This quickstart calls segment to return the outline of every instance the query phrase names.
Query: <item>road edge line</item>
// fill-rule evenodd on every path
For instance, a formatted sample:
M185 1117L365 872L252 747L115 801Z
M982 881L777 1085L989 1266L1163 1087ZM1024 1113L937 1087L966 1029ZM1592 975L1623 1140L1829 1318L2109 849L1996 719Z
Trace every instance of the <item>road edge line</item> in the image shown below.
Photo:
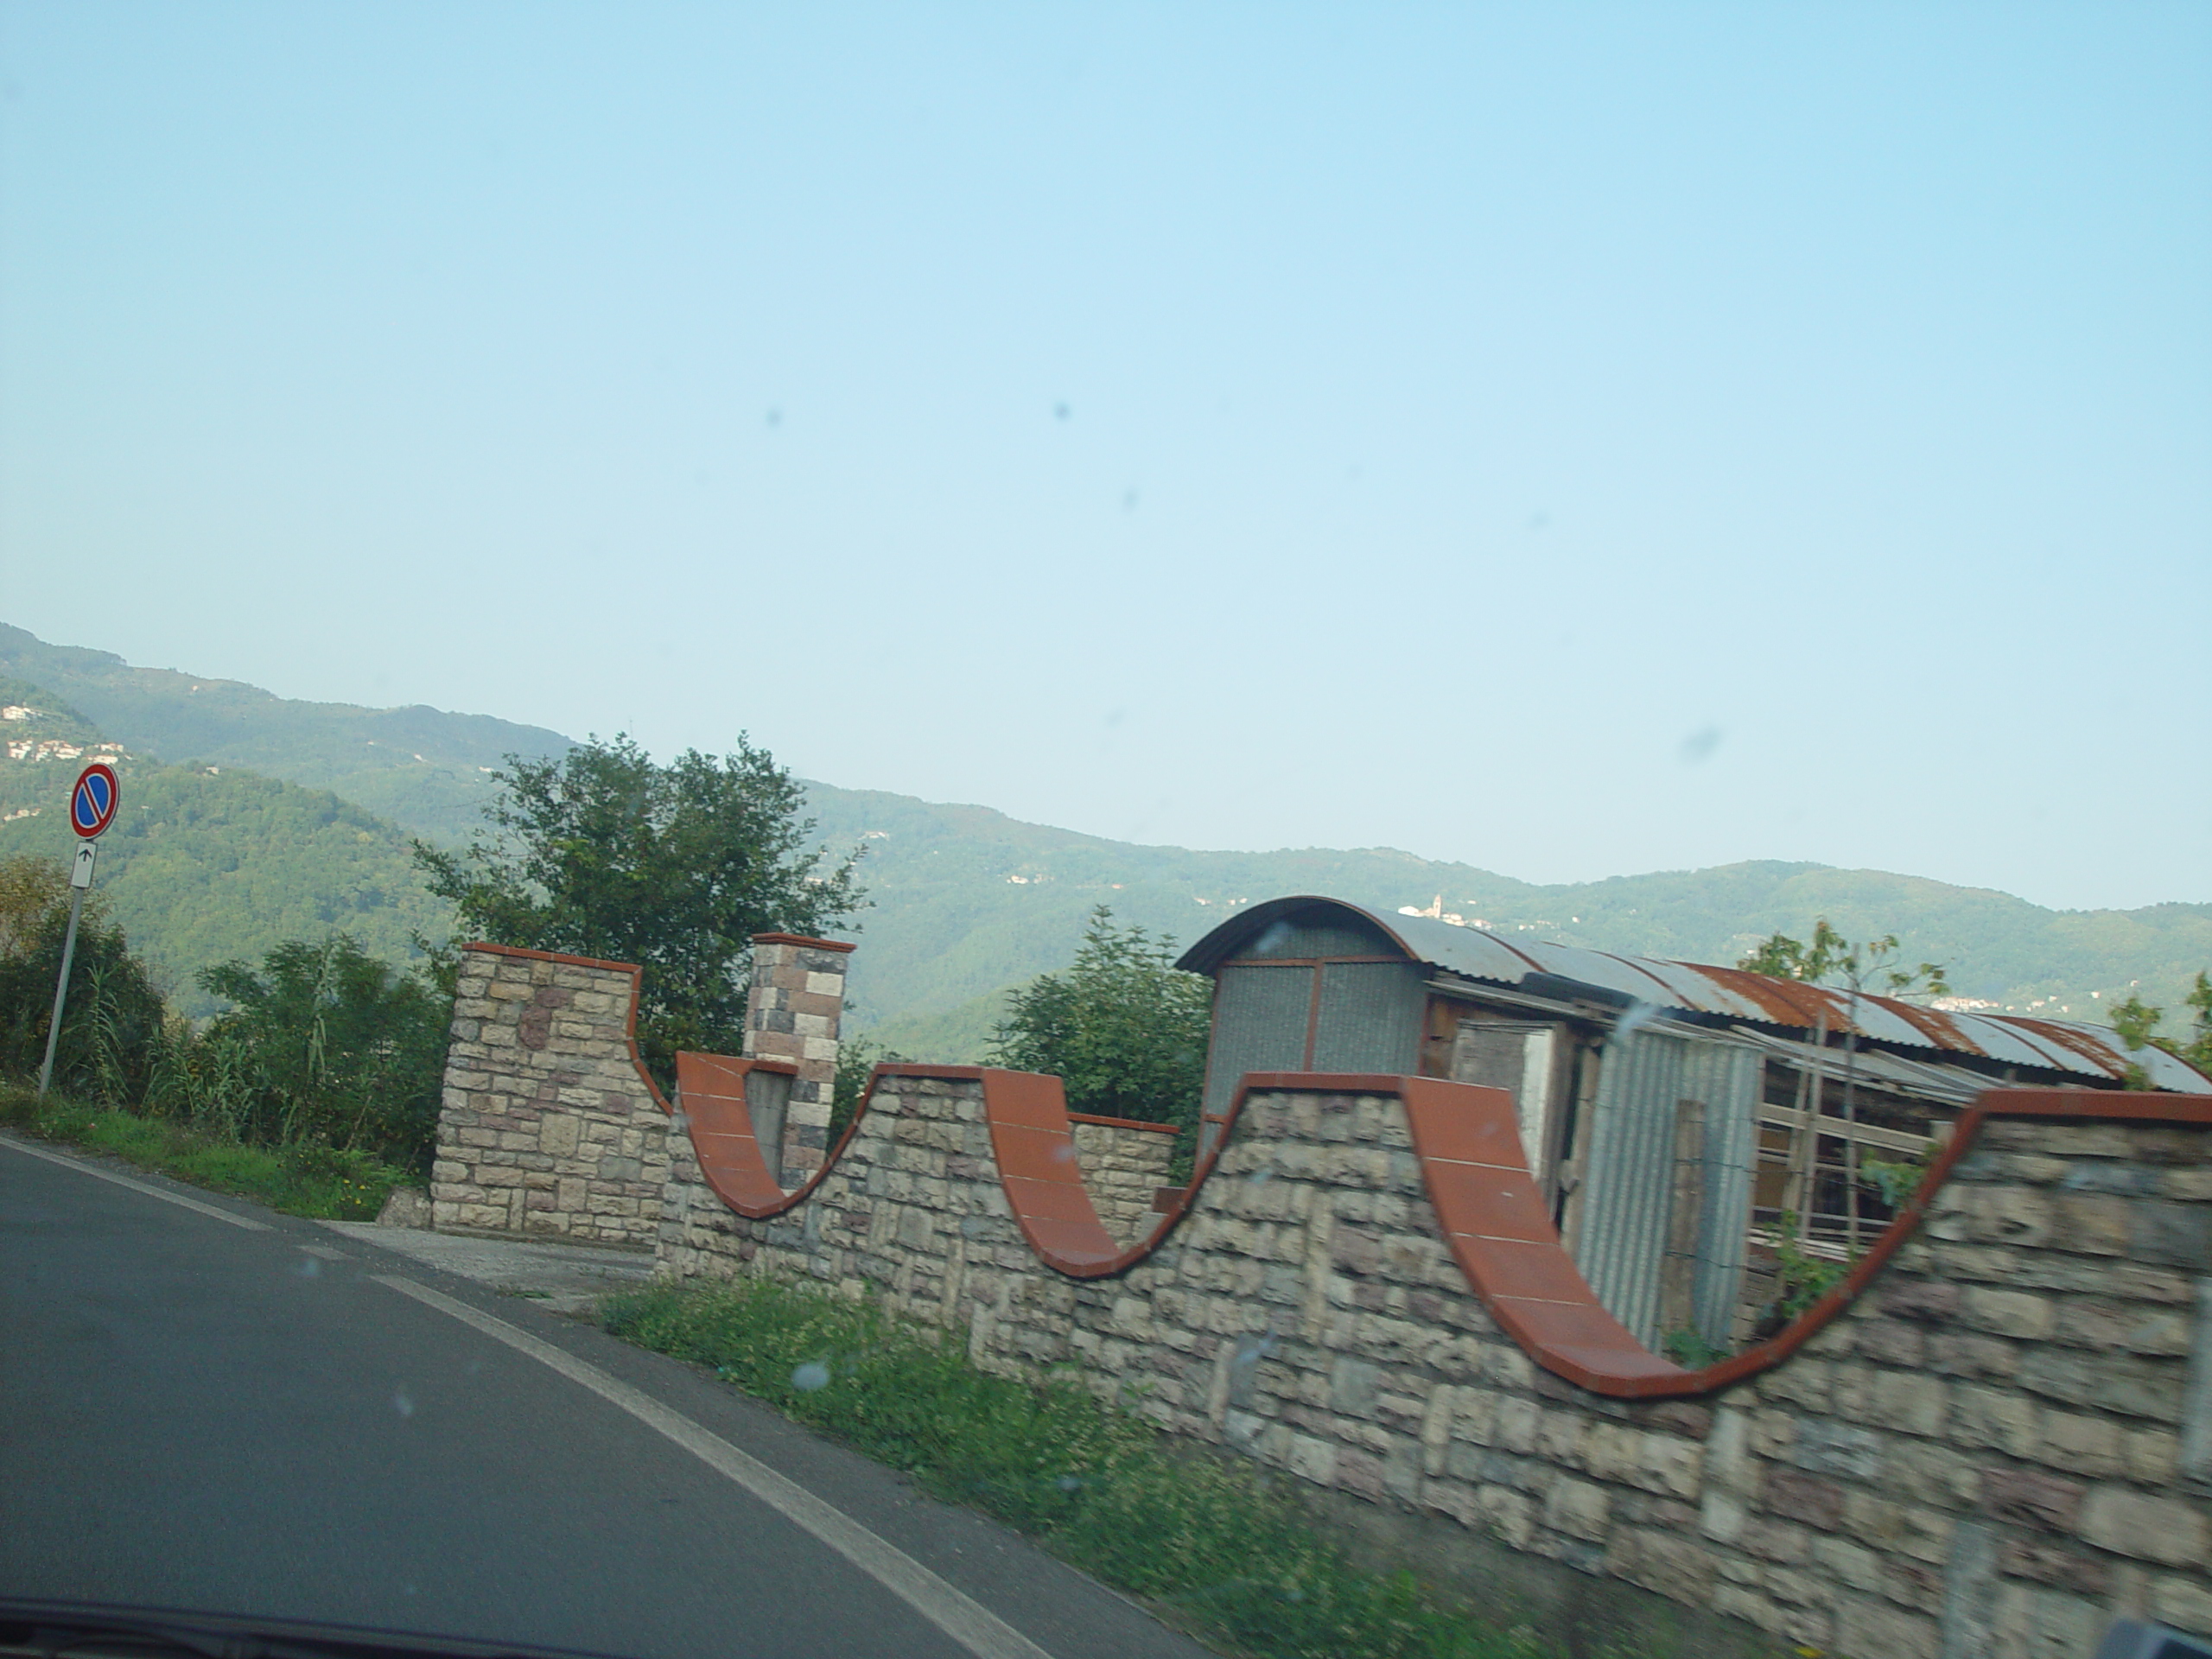
M268 1223L230 1212L221 1208L96 1166L85 1161L27 1143L12 1135L0 1133L0 1146L81 1173L208 1216L247 1230L275 1230Z
M393 1274L370 1274L377 1281L471 1326L596 1394L699 1459L874 1579L950 1637L982 1659L1052 1659L1049 1652L928 1568L812 1492L633 1386L523 1330L410 1279Z

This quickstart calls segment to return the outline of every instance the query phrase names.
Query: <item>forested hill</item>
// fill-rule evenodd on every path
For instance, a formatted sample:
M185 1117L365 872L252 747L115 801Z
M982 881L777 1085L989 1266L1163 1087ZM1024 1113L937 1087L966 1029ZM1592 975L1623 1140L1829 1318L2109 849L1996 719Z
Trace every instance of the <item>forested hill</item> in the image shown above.
M857 1015L897 1045L970 1046L989 1023L988 993L1067 963L1093 905L1187 944L1242 905L1300 892L1339 896L1385 913L1434 904L1472 925L1624 953L1727 963L1777 928L1802 934L1821 915L1854 938L1897 932L1909 958L1948 963L1955 991L2005 1010L2099 1020L2104 1006L2138 982L2147 1000L2176 1007L2191 976L2212 963L2212 904L2172 904L2129 911L2056 912L2006 894L1883 873L1770 861L1547 887L1390 849L1216 852L1136 846L1019 822L983 807L931 805L908 797L810 785L823 840L867 848L862 878L878 907L863 914L851 982Z
M565 753L571 741L554 732L484 716L448 713L421 706L382 709L283 699L252 685L168 670L139 668L106 652L47 644L24 630L0 623L0 675L33 684L67 704L133 753L256 771L267 776L329 791L424 836L456 842L474 827L491 788L488 774L509 752L537 756Z
M414 929L442 938L448 925L443 907L423 889L411 863L405 832L333 793L223 767L182 767L128 753L111 757L122 778L123 807L100 846L97 889L177 1007L199 1016L217 1006L194 982L197 969L231 958L256 959L287 938L316 938L340 928L388 960L406 961ZM74 755L50 754L46 760L0 758L0 859L22 854L66 859L75 841L67 821L68 788L82 762ZM10 735L42 722L12 721L2 728Z
M1094 905L1187 944L1242 904L1304 891L1337 895L1386 912L1432 903L1471 924L1624 952L1726 963L1777 928L1800 933L1823 914L1853 938L1897 932L1910 959L1948 963L1958 992L2006 1009L2091 1020L2136 983L2149 1001L2176 1007L2191 975L2212 963L2212 904L2172 904L2126 912L2054 912L2005 894L1876 872L1769 861L1549 887L1391 849L1225 853L1135 845L1017 821L994 810L813 783L808 787L822 842L868 849L861 878L874 902L861 917L852 984L857 1022L929 1058L972 1053L991 1016L990 994L1067 963ZM555 732L472 715L292 702L237 683L133 667L107 652L50 645L0 625L0 702L39 707L41 718L0 726L18 744L35 734L125 746L125 812L104 851L101 882L137 942L182 987L198 966L339 925L395 959L416 926L435 938L447 924L408 861L406 832L457 841L473 828L505 753L558 754L570 741ZM0 853L65 850L64 797L73 765L0 759Z

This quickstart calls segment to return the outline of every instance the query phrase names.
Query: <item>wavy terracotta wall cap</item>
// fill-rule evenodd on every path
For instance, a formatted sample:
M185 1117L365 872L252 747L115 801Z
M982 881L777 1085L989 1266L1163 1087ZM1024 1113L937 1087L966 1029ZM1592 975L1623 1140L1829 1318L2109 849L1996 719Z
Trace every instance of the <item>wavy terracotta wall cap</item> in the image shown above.
M776 932L765 932L751 936L750 942L755 944L784 944L804 948L820 949L842 953L850 953L856 950L856 943Z
M635 963L528 948L509 946L485 942L467 942L458 947L462 950L616 971L630 975L635 981L641 974L641 967ZM635 1008L632 1008L632 1019L634 1025Z
M1669 1384L1688 1374L1645 1349L1601 1304L1562 1245L1523 1155L1513 1099L1504 1090L1428 1078L1401 1077L1391 1087L1402 1102L1438 1225L1471 1287L1502 1327L1540 1364L1584 1386Z
M1846 1278L1769 1341L1693 1375L1694 1392L1704 1392L1734 1382L1780 1363L1854 1302L1923 1220L1931 1200L1979 1138L1983 1125L1991 1118L2044 1118L2146 1122L2179 1122L2212 1126L2212 1097L2067 1087L1988 1090L1963 1114L1914 1193Z
M1844 1281L1770 1341L1700 1371L1689 1371L1648 1351L1601 1305L1562 1245L1523 1160L1511 1096L1503 1090L1435 1079L1371 1074L1251 1073L1243 1080L1218 1139L1173 1209L1138 1244L1120 1249L1098 1219L1074 1157L1071 1122L1059 1078L991 1068L900 1063L877 1065L855 1122L807 1185L786 1195L776 1187L752 1135L742 1082L759 1062L681 1054L678 1064L690 1130L710 1186L739 1213L761 1218L794 1208L836 1166L883 1077L899 1075L979 1083L1001 1184L1017 1224L1041 1263L1069 1277L1090 1280L1120 1274L1147 1257L1197 1203L1252 1094L1282 1091L1395 1096L1402 1101L1437 1224L1471 1289L1503 1330L1538 1365L1593 1393L1623 1398L1683 1397L1709 1393L1779 1363L1853 1302L1920 1222L1929 1202L1991 1116L2080 1118L2212 1124L2212 1098L2068 1089L1992 1090L1969 1110L1911 1199Z
M719 1198L739 1214L757 1220L779 1214L804 1200L830 1168L830 1160L802 1187L786 1193L758 1143L753 1129L747 1091L747 1077L756 1071L796 1076L797 1065L788 1060L755 1059L679 1052L677 1057L677 1096L683 1108L683 1122L705 1180Z
M992 1068L981 1072L987 1119L1001 1185L1017 1223L1036 1254L1049 1266L1072 1276L1090 1277L1117 1269L1126 1255L1101 1224L1077 1162L1062 1081L1058 1077Z
M1541 1230L1550 1240L1522 1255L1509 1248L1537 1230L1514 1183L1499 1182L1493 1193L1478 1179L1510 1131L1516 1161L1520 1148L1510 1096L1433 1079L1405 1078L1399 1084L1439 1220L1473 1290L1536 1363L1596 1393L1629 1398L1679 1397L1708 1393L1778 1364L1853 1304L1919 1224L1929 1202L1991 1117L2073 1117L2212 1124L2212 1101L2190 1096L2129 1094L2089 1089L2056 1088L1988 1091L1966 1113L1916 1192L1844 1281L1769 1341L1705 1369L1689 1372L1651 1353L1599 1306L1544 1216ZM1483 1158L1484 1164L1444 1155L1445 1148ZM1457 1160L1472 1173L1438 1177ZM1549 1287L1549 1297L1526 1294L1535 1283Z
M1040 1261L1061 1272L1084 1278L1119 1269L1147 1252L1153 1241L1125 1253L1101 1224L1079 1172L1060 1078L982 1067L890 1062L874 1066L859 1111L839 1142L805 1185L787 1193L776 1180L752 1130L745 1081L754 1070L792 1071L790 1064L684 1052L677 1056L679 1088L687 1129L708 1185L728 1206L747 1218L766 1219L796 1208L835 1169L869 1108L880 1082L889 1075L980 1083L1001 1185L1019 1228Z
M769 1166L753 1132L745 1079L755 1071L796 1076L797 1063L783 1058L745 1058L681 1052L677 1054L678 1096L684 1107L683 1122L708 1185L729 1207L748 1218L763 1219L787 1211L807 1199L835 1167L867 1115L880 1078L895 1075L972 1081L983 1076L983 1068L914 1063L888 1063L874 1065L855 1116L809 1180L787 1193Z
M2212 1098L2069 1088L1991 1090L1969 1109L1917 1191L1844 1281L1769 1341L1700 1371L1687 1370L1646 1349L1600 1305L1560 1242L1526 1167L1510 1096L1500 1090L1434 1079L1365 1074L1252 1073L1246 1076L1222 1122L1226 1128L1177 1206L1147 1239L1108 1266L1074 1269L1047 1259L1048 1264L1085 1278L1122 1270L1149 1254L1195 1203L1251 1094L1288 1090L1338 1095L1395 1095L1403 1103L1438 1224L1471 1290L1535 1363L1592 1392L1619 1398L1687 1397L1709 1393L1780 1363L1852 1304L1917 1226L1930 1200L1991 1116L2073 1118L2212 1124Z
M1180 1133L1178 1125L1083 1113L1070 1112L1065 1115L1070 1123L1090 1125L1172 1135Z

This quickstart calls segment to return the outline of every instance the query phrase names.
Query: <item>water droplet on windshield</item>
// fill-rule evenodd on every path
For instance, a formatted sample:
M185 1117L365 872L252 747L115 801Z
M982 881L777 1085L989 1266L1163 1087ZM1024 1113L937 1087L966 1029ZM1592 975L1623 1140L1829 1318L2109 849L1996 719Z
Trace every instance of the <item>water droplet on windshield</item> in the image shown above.
M393 1396L393 1404L396 1410L404 1419L411 1417L415 1408L415 1404L405 1385L402 1384L397 1389Z
M794 1369L791 1377L792 1385L802 1391L813 1392L825 1387L830 1379L829 1367L822 1361L809 1361L802 1363Z

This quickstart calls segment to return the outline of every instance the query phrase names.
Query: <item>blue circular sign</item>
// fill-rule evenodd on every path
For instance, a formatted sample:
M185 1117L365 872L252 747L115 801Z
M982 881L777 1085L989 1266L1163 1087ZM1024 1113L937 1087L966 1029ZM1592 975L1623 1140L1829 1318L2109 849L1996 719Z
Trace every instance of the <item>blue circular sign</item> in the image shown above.
M94 762L85 768L73 791L71 810L72 827L79 836L87 839L97 837L110 826L119 803L119 785L112 767L105 762Z

